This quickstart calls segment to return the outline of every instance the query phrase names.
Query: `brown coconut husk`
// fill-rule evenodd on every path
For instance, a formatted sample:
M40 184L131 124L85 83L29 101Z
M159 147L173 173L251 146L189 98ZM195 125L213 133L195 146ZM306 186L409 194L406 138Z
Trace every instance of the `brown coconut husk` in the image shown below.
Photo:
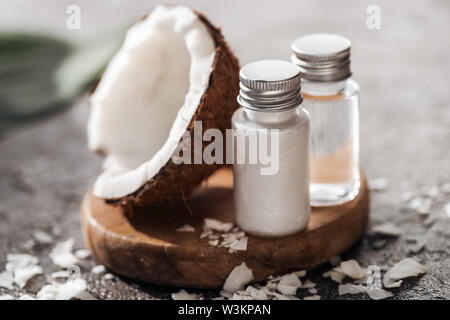
M204 15L194 11L207 28L215 43L215 58L213 63L208 86L188 127L192 142L194 141L194 121L202 121L202 128L203 132L211 128L219 129L224 135L227 128L231 128L231 118L238 105L236 99L239 92L239 63L224 38L219 29L212 25ZM133 193L122 198L105 200L109 203L117 204L126 208L126 212L131 215L136 207L163 205L169 204L179 199L184 199L205 179L224 165L220 164L174 164L170 159L154 177ZM191 154L194 154L193 146L191 142ZM203 142L203 149L208 143ZM226 154L224 144L224 159Z

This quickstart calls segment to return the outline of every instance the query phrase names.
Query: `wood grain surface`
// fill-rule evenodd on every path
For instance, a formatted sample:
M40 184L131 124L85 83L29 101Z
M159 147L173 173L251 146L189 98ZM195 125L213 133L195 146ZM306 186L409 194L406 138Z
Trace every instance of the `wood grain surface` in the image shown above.
M86 195L82 205L81 216L84 238L95 259L120 275L156 284L181 287L204 288L220 288L234 267L244 262L252 269L256 281L262 281L270 275L275 275L303 269L310 269L323 263L351 247L363 234L368 221L369 209L369 193L363 176L361 192L356 199L346 204L332 207L312 208L311 218L306 230L291 236L273 239L248 236L248 250L229 253L227 248L209 246L207 238L200 239L204 217L215 218L227 222L234 221L232 186L232 174L230 169L222 169L217 172L187 199L170 207L160 208L145 208L135 212L133 218L127 218L119 207L107 204L104 200L94 197L91 192ZM195 227L195 232L175 232L186 223Z

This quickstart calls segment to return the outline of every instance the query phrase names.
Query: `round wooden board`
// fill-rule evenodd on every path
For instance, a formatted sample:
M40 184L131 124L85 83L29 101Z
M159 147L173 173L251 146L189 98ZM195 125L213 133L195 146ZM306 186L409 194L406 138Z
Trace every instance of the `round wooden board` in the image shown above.
M356 199L346 204L332 207L312 208L311 219L305 231L284 238L270 239L248 236L248 250L229 253L227 248L209 246L207 238L199 239L205 217L215 218L227 222L234 221L232 186L232 174L230 169L221 169L208 179L204 185L185 201L168 208L149 208L136 210L133 218L125 217L120 207L107 204L104 200L97 198L90 192L84 198L81 213L82 227L86 242L95 259L120 275L160 285L197 288L220 288L233 268L244 261L253 271L255 281L265 280L269 275L282 274L298 270L310 269L321 264L348 249L362 236L368 220L369 210L369 192L364 177L360 193ZM196 232L175 232L186 223L195 227Z

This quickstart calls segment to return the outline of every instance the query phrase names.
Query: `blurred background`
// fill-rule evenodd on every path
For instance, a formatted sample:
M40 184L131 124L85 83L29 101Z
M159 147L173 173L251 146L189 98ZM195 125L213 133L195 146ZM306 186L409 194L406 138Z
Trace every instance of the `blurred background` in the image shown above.
M290 43L300 35L316 32L330 32L344 35L352 41L352 70L361 87L361 165L368 178L386 178L388 189L372 196L372 222L390 221L400 226L405 233L425 236L430 250L421 253L421 259L436 267L430 276L418 280L433 289L423 291L408 287L397 294L398 298L417 298L442 297L450 299L450 235L445 231L448 225L434 231L420 224L419 218L404 213L405 209L399 198L404 191L417 191L426 186L439 186L450 181L450 92L448 85L450 66L450 1L412 1L255 1L229 0L225 1L170 1L190 6L205 14L223 33L242 64L262 58L290 59ZM89 110L86 93L112 54L120 44L126 29L142 15L161 2L149 0L52 0L2 0L0 4L0 244L0 265L7 251L19 251L34 229L50 230L56 226L64 231L64 237L75 237L77 247L83 247L78 218L79 205L83 196L100 172L101 159L87 151L85 128ZM364 263L382 264L395 256L407 255L404 239L389 243L384 251L373 250L369 238L364 240L347 254ZM145 298L154 296L165 297L168 291L163 288L144 286L128 286L126 281L109 290L114 298L141 295ZM366 9L374 5L380 9L380 28L372 29L367 23L370 16ZM80 28L72 26L70 19L79 7ZM36 248L35 254L45 256L50 248ZM336 294L329 290L328 298L334 298ZM442 206L436 205L436 210L442 210Z

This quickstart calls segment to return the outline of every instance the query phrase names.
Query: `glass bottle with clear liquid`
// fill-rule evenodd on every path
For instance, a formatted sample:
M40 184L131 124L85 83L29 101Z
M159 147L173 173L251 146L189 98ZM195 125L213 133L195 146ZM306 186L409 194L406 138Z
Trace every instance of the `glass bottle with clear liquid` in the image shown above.
M351 78L350 65L350 41L342 36L327 34L313 34L297 39L292 45L293 55L292 59L302 70L302 90L304 98L303 106L310 114L311 133L310 188L310 201L312 206L322 206L337 205L353 200L359 192L360 186L359 159L359 85Z

